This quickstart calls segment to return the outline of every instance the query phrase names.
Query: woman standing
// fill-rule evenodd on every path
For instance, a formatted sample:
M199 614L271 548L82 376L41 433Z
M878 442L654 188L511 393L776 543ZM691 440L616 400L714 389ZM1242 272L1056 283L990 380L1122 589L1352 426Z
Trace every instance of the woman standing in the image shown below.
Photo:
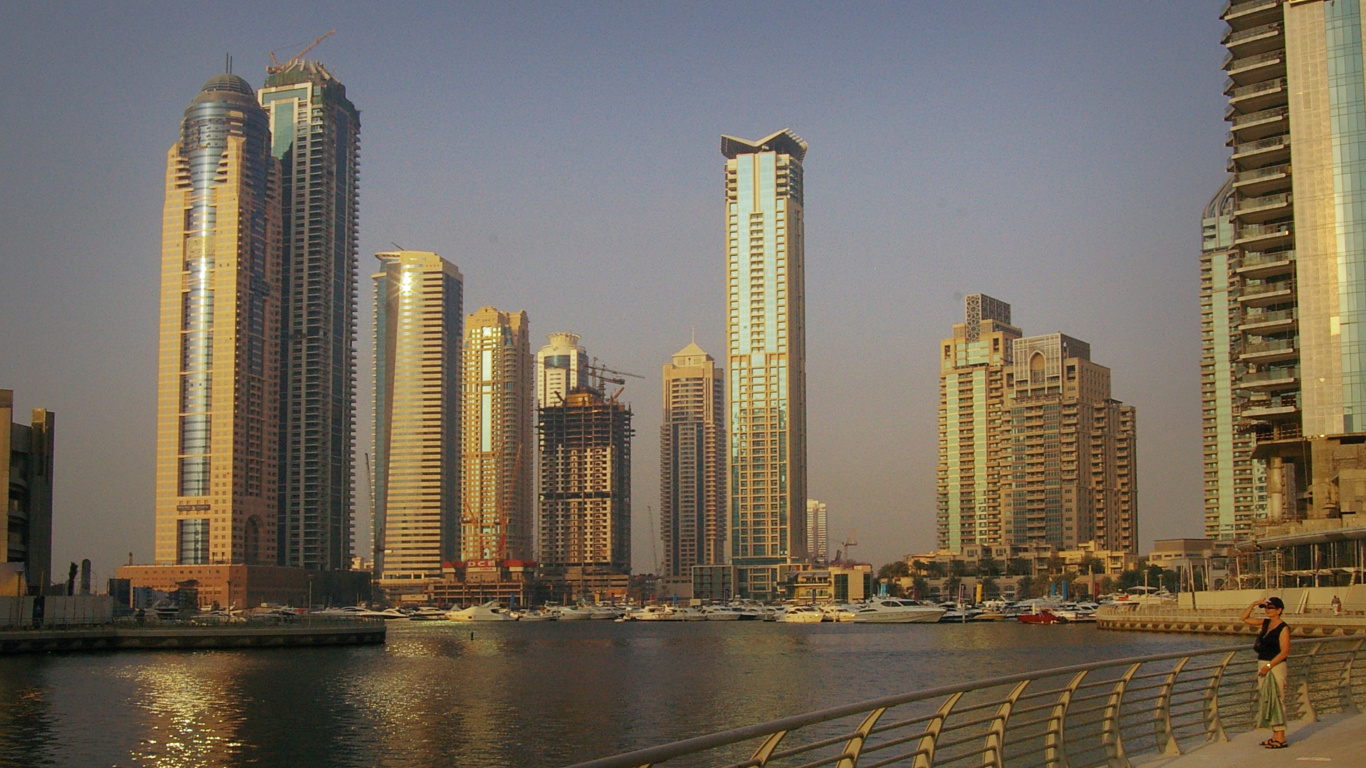
M1286 662L1290 652L1290 629L1282 620L1284 604L1279 597L1271 597L1264 600L1255 601L1247 607L1239 619L1250 625L1261 627L1253 648L1258 657L1259 703L1255 727L1273 729L1272 737L1262 742L1262 746L1271 749L1279 749L1288 746L1286 739L1284 696L1287 678ZM1258 606L1266 611L1266 618L1254 619L1250 615Z

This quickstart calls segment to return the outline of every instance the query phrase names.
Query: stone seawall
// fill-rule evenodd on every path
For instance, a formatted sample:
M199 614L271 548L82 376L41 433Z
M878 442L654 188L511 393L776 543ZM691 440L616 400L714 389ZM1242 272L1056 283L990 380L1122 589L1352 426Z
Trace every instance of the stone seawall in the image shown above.
M1097 624L1099 629L1212 634L1256 634L1256 628L1238 620L1242 611L1218 610L1196 610L1158 607L1102 606L1097 613ZM1326 637L1359 635L1366 639L1366 616L1338 616L1316 614L1287 614L1284 619L1295 637Z
M248 624L230 624L218 626L143 626L109 625L55 629L0 630L0 655L25 653L130 650L178 650L267 648L381 644L385 642L386 630L383 622L317 622L301 626Z

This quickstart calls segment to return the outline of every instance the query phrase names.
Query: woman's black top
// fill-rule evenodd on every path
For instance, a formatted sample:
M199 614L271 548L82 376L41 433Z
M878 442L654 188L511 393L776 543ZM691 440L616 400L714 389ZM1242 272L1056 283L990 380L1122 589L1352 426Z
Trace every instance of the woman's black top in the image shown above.
M1268 630L1269 619L1263 619L1261 630L1254 644L1253 649L1259 661L1270 661L1280 654L1280 643L1279 639L1281 631L1287 628L1287 625L1283 622L1273 629Z

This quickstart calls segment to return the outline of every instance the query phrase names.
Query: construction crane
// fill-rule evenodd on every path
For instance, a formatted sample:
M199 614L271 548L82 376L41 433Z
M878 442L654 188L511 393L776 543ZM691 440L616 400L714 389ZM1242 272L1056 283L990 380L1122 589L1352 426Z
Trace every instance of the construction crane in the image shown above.
M624 389L626 383L625 379L619 377L628 376L640 379L645 379L640 375L611 369L601 364L596 356L586 368L586 374L592 387L596 381L595 388L606 394L606 384L611 383L617 385L621 388L607 399L615 402ZM605 374L616 374L616 376L609 376Z
M334 28L316 39L309 45L289 60L281 64L277 59L274 51L269 52L271 63L267 68L267 74L273 74L283 72L302 60L303 56L329 37L336 33Z
M846 563L851 563L853 562L850 556L850 550L858 544L856 537L856 529L851 529L845 541L839 543L843 549L843 561ZM837 550L836 562L841 558Z

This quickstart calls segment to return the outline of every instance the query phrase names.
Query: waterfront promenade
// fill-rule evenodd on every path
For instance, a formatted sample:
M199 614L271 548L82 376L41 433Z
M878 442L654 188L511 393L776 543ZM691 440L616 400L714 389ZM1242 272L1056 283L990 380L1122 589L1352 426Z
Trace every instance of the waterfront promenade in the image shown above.
M1308 765L1359 766L1366 764L1366 714L1332 714L1313 722L1291 722L1288 727L1288 748L1280 750L1269 750L1259 745L1266 737L1267 731L1253 731L1237 735L1227 742L1211 742L1193 747L1183 755L1158 756L1132 761L1136 768L1289 768L1303 768Z

